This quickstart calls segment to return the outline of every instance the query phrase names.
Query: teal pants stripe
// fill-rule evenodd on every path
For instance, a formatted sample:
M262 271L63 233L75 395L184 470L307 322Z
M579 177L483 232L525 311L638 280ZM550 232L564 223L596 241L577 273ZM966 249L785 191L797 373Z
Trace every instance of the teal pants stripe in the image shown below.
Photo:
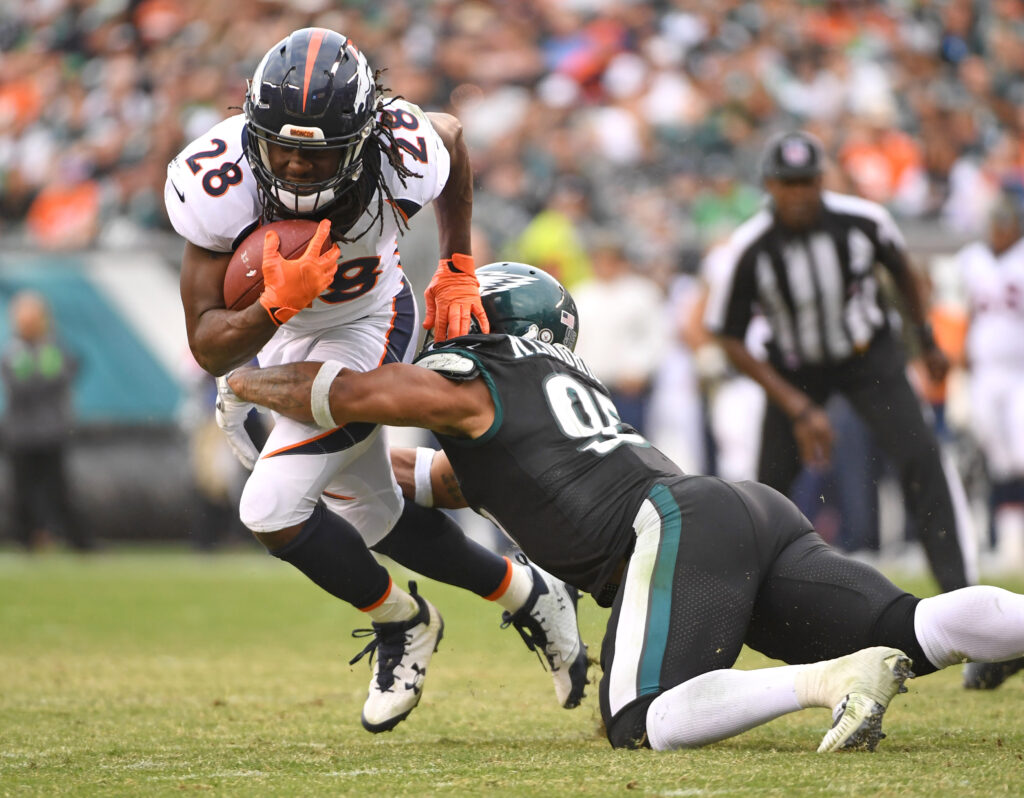
M656 484L647 496L657 510L661 519L661 539L651 581L648 603L649 613L646 638L638 675L637 696L660 691L660 675L668 638L671 615L673 584L681 531L681 512L668 487Z

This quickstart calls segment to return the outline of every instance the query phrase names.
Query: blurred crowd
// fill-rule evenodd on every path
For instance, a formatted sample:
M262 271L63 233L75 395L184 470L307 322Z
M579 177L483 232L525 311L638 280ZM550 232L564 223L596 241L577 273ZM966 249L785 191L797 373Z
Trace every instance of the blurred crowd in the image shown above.
M477 224L491 250L547 265L570 283L589 271L588 235L597 228L619 232L637 265L662 280L752 212L759 201L755 162L766 136L780 128L804 125L822 137L835 166L830 183L887 204L901 217L935 218L967 236L981 232L989 203L1001 189L1024 190L1024 1L913 0L828 2L659 0L377 0L268 2L264 0L38 0L0 11L0 232L49 249L135 245L152 229L167 227L160 201L166 163L184 144L241 105L246 80L267 48L295 28L316 24L345 32L365 51L391 91L433 110L451 110L463 120L477 177Z
M791 0L304 0L38 0L0 10L0 235L9 246L59 250L138 247L169 231L162 200L166 164L183 146L240 108L247 81L264 52L294 29L314 25L342 31L365 53L390 93L461 118L475 171L474 252L479 263L504 257L540 265L567 283L580 302L583 354L614 393L621 408L688 471L714 471L735 479L750 477L763 396L730 374L701 327L701 260L763 201L757 162L766 140L778 130L802 127L822 139L830 161L825 185L884 203L903 224L920 220L962 242L984 238L991 209L1007 197L1024 200L1024 0L888 0L884 2Z

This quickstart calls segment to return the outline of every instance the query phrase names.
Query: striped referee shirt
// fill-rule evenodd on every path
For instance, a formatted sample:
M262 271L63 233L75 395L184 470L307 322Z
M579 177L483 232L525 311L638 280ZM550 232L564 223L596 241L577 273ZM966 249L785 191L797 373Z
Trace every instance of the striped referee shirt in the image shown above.
M742 339L754 314L765 316L773 332L769 350L771 359L787 369L838 363L866 349L878 331L888 328L888 313L872 268L878 262L898 278L908 266L904 240L890 213L883 206L861 198L823 191L823 215L813 228L793 233L776 223L771 209L764 209L735 230L720 254L727 262L720 279L711 286L704 323L712 333Z

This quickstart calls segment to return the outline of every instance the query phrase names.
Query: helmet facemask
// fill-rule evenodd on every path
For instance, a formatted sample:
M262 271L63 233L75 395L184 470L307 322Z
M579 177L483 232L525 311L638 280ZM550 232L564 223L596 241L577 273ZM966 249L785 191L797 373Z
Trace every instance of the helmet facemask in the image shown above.
M248 135L255 140L257 157L250 156L250 164L258 181L270 204L276 209L290 214L301 215L323 210L356 185L363 171L362 151L366 140L373 131L375 119L370 118L357 133L339 139L325 140L321 129L286 124L281 131L275 134L250 123ZM268 149L269 144L311 151L335 150L339 152L338 166L333 175L322 180L297 182L284 179L273 172ZM308 138L295 138L296 133L308 134Z

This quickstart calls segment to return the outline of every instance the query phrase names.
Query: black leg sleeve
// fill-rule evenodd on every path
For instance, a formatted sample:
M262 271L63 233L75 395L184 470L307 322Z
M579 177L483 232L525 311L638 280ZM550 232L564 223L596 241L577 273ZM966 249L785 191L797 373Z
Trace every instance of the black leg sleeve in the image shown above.
M381 598L388 589L390 578L385 568L377 562L354 527L342 518L327 510L321 502L316 508L297 537L280 549L270 552L275 556L293 565L324 590L358 608L369 607Z
M508 566L505 559L468 538L454 520L440 511L421 507L407 500L401 517L387 537L373 547L374 551L386 555L400 564L426 577L465 589L485 597L495 592L504 580Z

